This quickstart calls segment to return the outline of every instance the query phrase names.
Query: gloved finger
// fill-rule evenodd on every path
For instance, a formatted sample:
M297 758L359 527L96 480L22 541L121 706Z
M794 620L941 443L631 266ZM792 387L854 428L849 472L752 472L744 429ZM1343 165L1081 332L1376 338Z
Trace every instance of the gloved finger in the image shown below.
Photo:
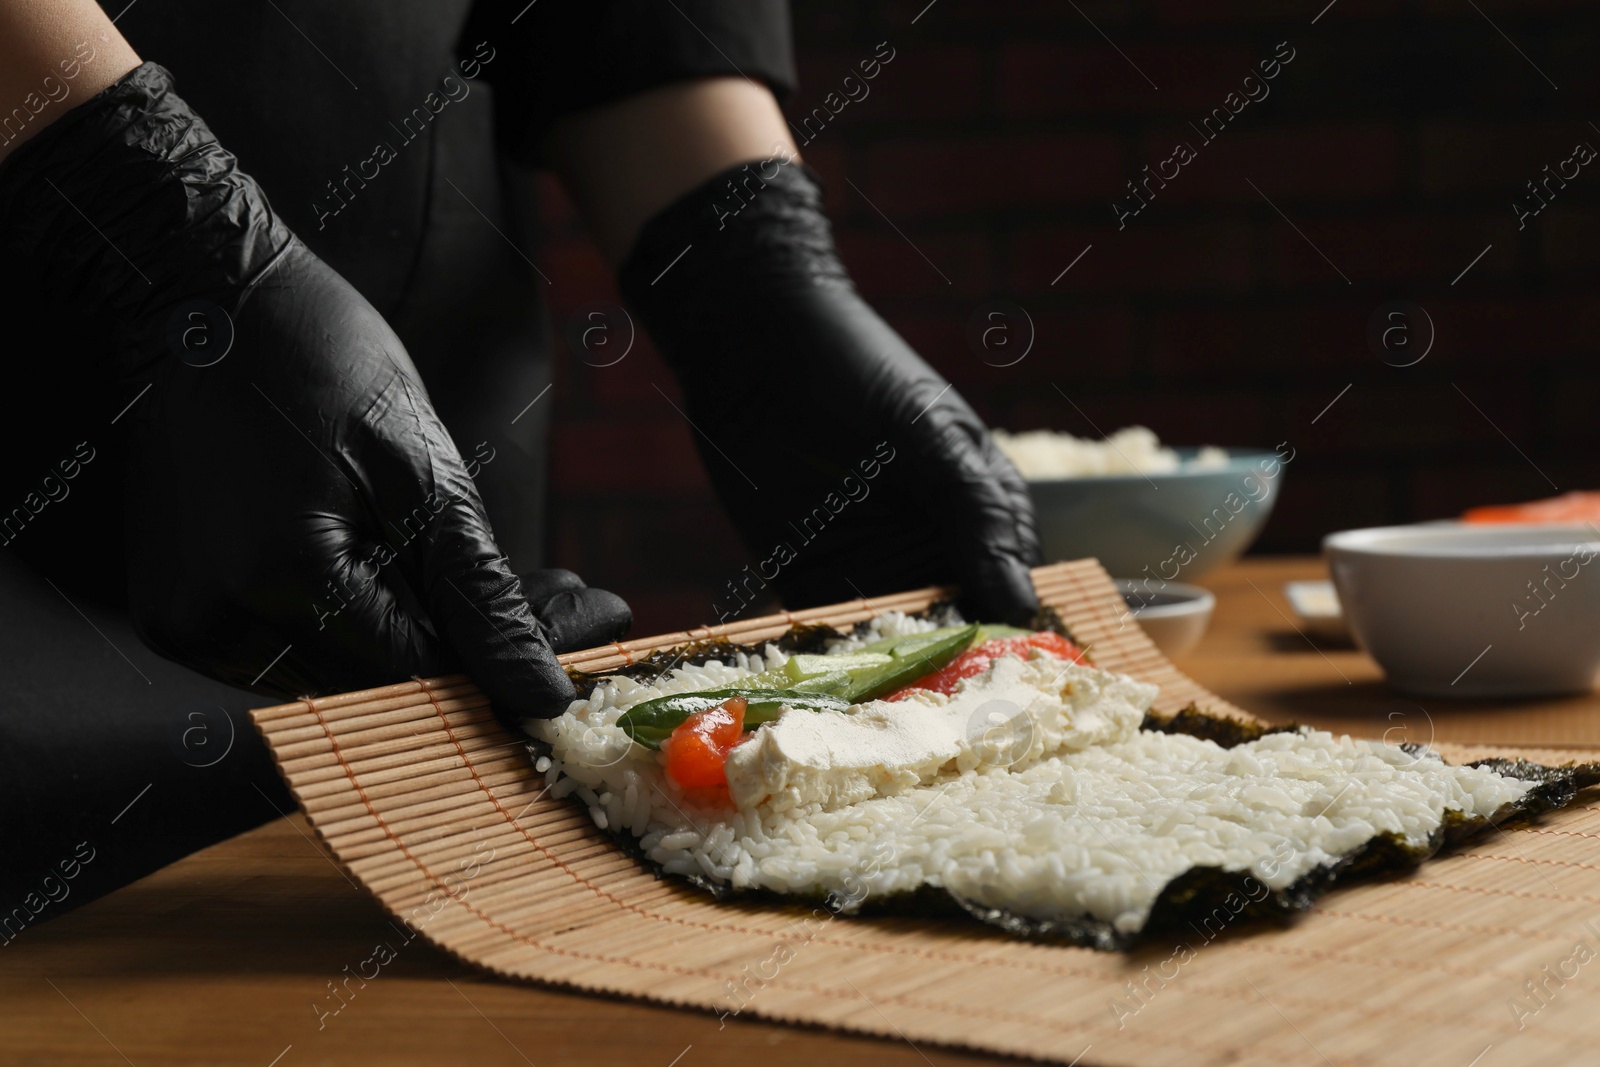
M537 613L537 606L560 592L584 588L586 584L580 576L569 570L561 568L543 568L528 571L519 575L524 594Z
M408 589L389 584L399 576L384 571L358 553L345 553L331 568L322 595L313 604L316 626L307 625L302 635L300 660L315 668L319 676L327 679L323 691L342 691L371 684L373 678L429 677L447 671L450 656Z
M521 577L522 586L535 615L544 627L551 645L558 653L578 650L617 640L626 633L632 623L631 609L620 597L605 590L588 587L572 572L559 569L531 571Z
M547 718L562 713L575 695L571 681L556 661L545 631L531 609L518 580L495 541L479 495L455 447L402 350L385 353L390 375L370 390L375 396L362 418L366 431L345 442L381 521L378 530L400 535L394 565L418 597L450 659L487 693L500 720L515 730L524 718Z
M960 587L963 606L971 618L1026 626L1037 613L1039 604L1029 571L1040 559L1031 498L1019 474L993 443L981 422L961 399L949 396L942 402L952 405L929 427L929 439L918 459L927 469L939 510L928 519L942 524L945 546Z
M546 632L530 608L520 583L496 545L475 494L454 497L439 514L423 550L422 571L428 611L442 638L468 675L487 692L500 719L513 727L524 718L546 718L562 713L576 694L570 680L557 662Z

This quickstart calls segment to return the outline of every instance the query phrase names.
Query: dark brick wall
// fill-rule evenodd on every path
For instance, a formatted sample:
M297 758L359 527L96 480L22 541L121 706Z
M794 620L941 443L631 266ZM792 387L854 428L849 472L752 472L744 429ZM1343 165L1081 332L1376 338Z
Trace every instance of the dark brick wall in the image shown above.
M1338 0L1312 24L1323 4L1174 0L1121 4L1030 0L796 1L802 84L791 114L815 109L884 40L896 50L861 101L848 104L802 152L824 176L841 248L865 295L997 426L1090 432L1142 421L1170 442L1297 448L1280 505L1257 551L1311 551L1331 529L1450 515L1469 505L1596 485L1595 387L1598 383L1600 158L1585 167L1521 230L1511 205L1581 141L1599 148L1600 9L1576 2ZM707 620L714 591L745 562L696 462L690 430L662 396L678 397L665 368L643 339L620 365L595 369L563 350L555 393L554 552L558 561L629 596L644 631ZM551 185L547 266L558 325L587 300L617 300L607 271ZM993 297L1021 304L1037 329L1031 355L1007 369L984 365L967 346L967 320ZM1367 343L1369 319L1392 300L1414 301L1431 317L1437 340L1420 364L1391 367ZM1286 40L1295 58L1208 144L1192 129ZM1111 204L1182 139L1198 154L1120 231Z

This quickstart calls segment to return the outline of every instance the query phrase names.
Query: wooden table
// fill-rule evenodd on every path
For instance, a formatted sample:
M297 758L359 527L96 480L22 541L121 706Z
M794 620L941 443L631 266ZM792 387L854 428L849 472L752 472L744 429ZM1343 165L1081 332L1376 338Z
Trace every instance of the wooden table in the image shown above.
M1219 695L1270 721L1305 723L1338 733L1388 739L1392 744L1446 742L1563 747L1600 747L1600 696L1594 695L1513 702L1418 700L1390 692L1376 663L1346 640L1335 640L1304 634L1282 593L1285 581L1327 577L1320 559L1280 558L1253 559L1199 579L1219 599L1213 624L1198 648L1176 662L1190 676Z
M713 1016L489 980L419 941L406 945L375 979L355 989L339 1014L319 1017L316 1006L385 939L400 944L382 909L341 872L310 837L304 821L293 817L209 849L54 922L29 929L0 953L0 1064L188 1064L299 1067L310 1064L626 1064L648 1067L813 1063L912 1065L999 1062L946 1049L848 1037L739 1018L721 1027ZM1219 596L1215 625L1182 667L1215 692L1278 722L1290 719L1391 740L1600 745L1600 703L1589 697L1510 708L1422 706L1387 692L1375 665L1361 653L1297 634L1280 590L1285 579L1320 576L1317 560L1252 560L1203 580Z

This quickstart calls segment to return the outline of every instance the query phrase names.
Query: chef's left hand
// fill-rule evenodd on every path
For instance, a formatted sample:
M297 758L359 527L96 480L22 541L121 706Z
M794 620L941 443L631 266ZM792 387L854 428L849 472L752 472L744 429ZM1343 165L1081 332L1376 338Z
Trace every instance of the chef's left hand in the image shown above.
M937 582L959 582L968 613L988 621L1027 622L1038 608L1028 569L1040 561L1033 512L1026 486L967 402L860 298L836 255L814 175L797 161L760 170L763 184L736 214L729 214L726 172L688 193L645 225L620 273L622 288L679 377L707 471L753 557L758 571L790 608L897 591Z

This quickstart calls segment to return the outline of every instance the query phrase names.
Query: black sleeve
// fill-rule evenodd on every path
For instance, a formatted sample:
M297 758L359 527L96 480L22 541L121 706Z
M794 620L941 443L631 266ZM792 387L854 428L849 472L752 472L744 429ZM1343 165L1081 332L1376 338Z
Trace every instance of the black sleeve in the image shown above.
M540 140L556 119L674 81L718 75L742 76L767 84L782 101L793 92L796 80L787 0L476 0L456 48L464 64L478 63L481 77L495 88L498 143L513 160L528 165L541 164Z

